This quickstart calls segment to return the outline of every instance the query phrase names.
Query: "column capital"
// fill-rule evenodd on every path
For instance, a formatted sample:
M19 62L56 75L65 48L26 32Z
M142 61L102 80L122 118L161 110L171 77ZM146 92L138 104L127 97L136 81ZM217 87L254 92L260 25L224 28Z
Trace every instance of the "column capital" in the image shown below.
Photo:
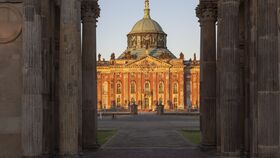
M212 2L213 3L200 3L196 9L196 14L199 19L199 22L208 21L217 21L217 4Z
M225 3L229 4L234 3L240 3L242 1L240 0L219 0L218 3Z
M82 18L82 22L84 23L89 22L97 22L97 19L100 15L100 8L98 2L98 0L83 0L82 3L81 9L82 15L81 13Z

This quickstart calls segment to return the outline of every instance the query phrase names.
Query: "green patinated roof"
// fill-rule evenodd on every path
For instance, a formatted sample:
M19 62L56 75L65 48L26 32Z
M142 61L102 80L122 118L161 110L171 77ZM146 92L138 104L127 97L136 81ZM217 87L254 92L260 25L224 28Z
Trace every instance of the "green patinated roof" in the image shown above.
M149 0L145 0L145 6L144 13L144 17L136 23L132 29L129 34L165 34L161 26L154 20L150 17L150 11L149 4ZM135 59L139 59L149 55L156 58L162 58L162 56L168 56L170 60L171 59L176 59L176 56L171 53L167 48L153 48L149 47L147 51L146 48L128 48L125 52L120 55L118 59L125 59L127 54L125 53L129 53L132 58ZM165 38L166 41L166 35L164 38ZM148 51L148 54L145 53Z
M145 4L144 15L143 19L142 19L135 24L133 28L129 34L138 33L164 33L161 26L155 21L152 19L151 19L150 15L149 0L145 0Z
M157 22L150 18L144 18L142 19L136 23L129 34L138 33L164 33L163 29L162 28Z
M165 53L169 55L171 59L176 59L176 56L169 51L168 49L162 48L150 48L147 50L142 48L138 48L140 49L127 50L127 52L129 51L132 56L134 56L135 59L140 59L146 56L147 56L146 51L148 51L148 55L152 56L153 57L158 58L163 54ZM125 57L125 53L121 54L118 58L119 59L121 59Z

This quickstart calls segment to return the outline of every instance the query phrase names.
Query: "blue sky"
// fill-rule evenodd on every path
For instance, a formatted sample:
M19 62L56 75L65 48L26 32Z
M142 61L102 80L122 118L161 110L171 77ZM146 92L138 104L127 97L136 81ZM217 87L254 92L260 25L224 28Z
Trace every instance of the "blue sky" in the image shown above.
M180 52L184 53L187 60L196 52L199 58L200 45L200 30L198 20L195 15L195 10L199 0L150 0L151 17L161 25L164 31L168 34L167 41L167 47L174 55L178 56ZM144 11L144 0L99 0L99 4L101 8L101 15L98 20L97 33L97 52L101 54L104 59L109 60L111 52L114 52L117 57L127 48L127 40L126 36L130 31L135 23L143 17Z

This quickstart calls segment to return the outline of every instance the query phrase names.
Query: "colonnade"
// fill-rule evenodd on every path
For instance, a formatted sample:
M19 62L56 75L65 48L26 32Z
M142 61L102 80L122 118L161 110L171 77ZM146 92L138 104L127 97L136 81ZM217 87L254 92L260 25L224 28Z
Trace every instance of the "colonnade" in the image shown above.
M279 1L275 0L201 0L197 8L197 16L199 19L201 29L201 98L200 102L201 108L201 131L202 135L201 144L201 149L206 150L216 150L219 155L233 157L241 157L244 155L248 157L262 157L279 158L279 146L280 142L279 123L279 108L280 104L279 99L280 80L279 71L280 54L279 49Z
M59 33L57 36L59 48L57 56L58 67L57 86L58 100L57 119L50 123L48 122L56 114L43 112L45 108L50 108L51 104L44 105L43 92L43 83L46 78L43 67L43 55L44 51L43 47L44 43L43 36L47 33L46 29L42 31L46 24L44 23L41 2L36 0L25 0L24 5L23 54L23 72L22 119L22 141L23 157L34 157L49 156L57 150L60 157L76 157L80 155L83 150L95 149L98 145L96 141L97 137L97 122L96 79L96 25L100 10L97 0L61 0L58 4L59 12L54 16L59 16L60 23L56 25ZM49 128L57 128L54 132L46 134ZM82 29L83 37L81 40L81 21L83 25ZM55 142L49 143L54 138L58 138Z

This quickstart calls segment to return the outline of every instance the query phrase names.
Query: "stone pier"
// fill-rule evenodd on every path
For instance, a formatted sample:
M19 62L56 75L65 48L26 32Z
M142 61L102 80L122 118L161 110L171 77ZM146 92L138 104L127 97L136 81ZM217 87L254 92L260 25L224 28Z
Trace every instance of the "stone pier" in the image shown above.
M242 146L241 147L243 137L242 133L244 128L242 125L242 119L240 114L241 108L240 91L240 61L239 38L239 14L240 0L219 0L219 9L218 11L221 17L220 22L219 42L220 46L220 61L219 65L220 85L220 98L221 134L221 151L222 155L227 156L240 156L241 152Z
M258 0L257 15L257 40L256 38L257 46L257 73L258 71L257 80L257 107L258 111L257 126L258 130L253 132L258 135L257 140L258 143L257 148L259 157L279 158L279 108L280 104L279 100L280 96L279 89L279 73L279 63L280 59L279 48L280 47L279 42L279 24L280 20L279 18L280 10L279 1L275 0Z
M80 120L81 114L80 115L81 107L81 87L82 83L81 78L81 72L82 68L81 59L81 34L80 29L81 9L81 5L79 0L61 0L61 7L60 40L59 68L59 126L60 130L59 139L59 153L61 157L73 157L78 156L80 150L79 143Z

